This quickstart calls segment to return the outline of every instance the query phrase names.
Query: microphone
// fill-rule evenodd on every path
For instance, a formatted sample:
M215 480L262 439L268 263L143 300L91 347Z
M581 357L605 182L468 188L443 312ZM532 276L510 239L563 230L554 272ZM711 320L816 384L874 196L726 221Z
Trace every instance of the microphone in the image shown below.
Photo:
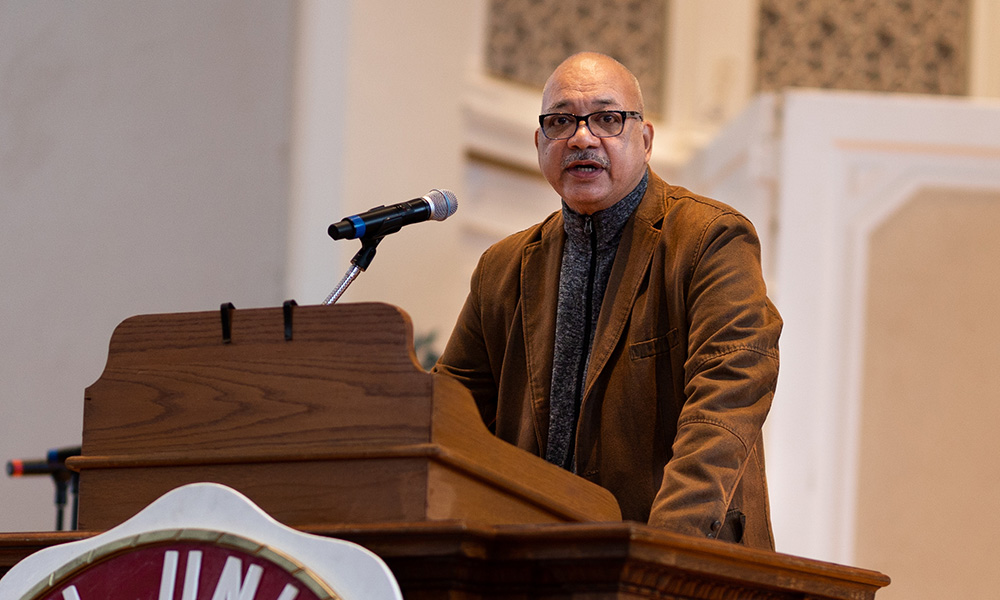
M456 212L458 205L457 199L452 191L440 189L433 189L422 197L390 206L379 206L357 215L347 217L340 221L329 226L328 233L334 240L364 238L378 238L399 231L402 226L427 220L442 221Z

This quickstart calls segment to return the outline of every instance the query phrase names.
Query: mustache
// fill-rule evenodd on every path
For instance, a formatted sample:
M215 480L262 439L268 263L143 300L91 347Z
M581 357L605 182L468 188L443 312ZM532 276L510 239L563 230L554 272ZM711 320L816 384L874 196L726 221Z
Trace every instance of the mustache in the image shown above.
M565 156L562 162L562 168L568 168L571 163L578 161L587 161L596 163L605 169L609 169L610 165L610 161L604 156L593 150L577 150L571 152Z

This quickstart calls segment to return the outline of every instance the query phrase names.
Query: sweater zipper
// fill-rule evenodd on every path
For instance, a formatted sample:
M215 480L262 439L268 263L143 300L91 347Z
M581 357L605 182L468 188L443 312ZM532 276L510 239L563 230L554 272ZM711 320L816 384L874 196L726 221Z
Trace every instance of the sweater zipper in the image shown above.
M592 217L588 215L584 221L584 231L589 236L590 246L590 256L587 283L585 293L585 311L584 320L585 328L583 342L583 354L579 374L580 388L578 394L578 401L582 400L583 380L589 355L593 325L592 321L593 317L594 287L596 278L597 260L597 248L598 244L597 235L593 225Z

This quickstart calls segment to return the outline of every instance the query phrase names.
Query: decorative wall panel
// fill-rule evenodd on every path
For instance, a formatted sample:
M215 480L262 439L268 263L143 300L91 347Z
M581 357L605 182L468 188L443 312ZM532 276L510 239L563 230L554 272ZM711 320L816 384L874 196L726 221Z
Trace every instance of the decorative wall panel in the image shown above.
M793 86L853 90L962 95L968 92L968 46L970 0L837 0L833 1L761 0L759 28L757 90L768 91Z
M879 592L879 599L990 598L1000 589L999 551L990 536L968 536L948 515L976 515L977 529L1000 532L1000 514L995 509L1000 492L1000 462L980 458L995 456L1000 449L995 427L1000 420L1000 369L1000 320L990 317L1000 303L1000 238L1000 190L958 186L921 188L871 230L868 239L858 470L856 564L875 566L892 575L891 591Z
M656 113L662 105L664 70L664 54L666 27L666 0L490 0L488 11L485 56L486 69L493 75L540 88L554 68L568 56L581 51L598 51L614 57L633 71L642 86L647 112Z
M996 588L997 578L966 576L966 567L1000 563L1000 555L961 535L940 535L954 525L954 514L977 514L977 527L987 532L995 521L971 503L996 497L994 470L979 465L977 479L956 463L956 456L991 457L1000 453L997 435L985 435L979 421L992 424L998 379L990 369L1000 352L992 319L998 293L995 232L1000 212L994 205L1000 198L1000 103L918 95L791 89L761 96L704 150L684 173L683 185L730 204L751 217L762 236L768 292L785 321L781 339L781 373L765 432L768 480L777 551L870 568L890 574L894 582L881 596L916 600L917 594L890 592L897 584L897 565L920 553L920 561L909 561L906 571L936 581L942 572L925 566L946 563L953 598L985 598L979 579ZM883 245L887 222L896 222L910 203L922 197L936 210L921 209L919 223L936 234L906 226L901 234L926 252L916 255L902 244ZM889 426L904 429L924 418L929 426L905 433L921 438L929 450L901 443L911 463L899 463L881 448L887 420L897 417ZM885 285L890 272L895 280L906 276L916 292L892 296L869 292L869 284ZM884 344L912 344L914 339L936 367L927 374L925 364ZM895 413L917 403L913 389L945 409L940 416L917 409L904 417ZM895 532L915 527L926 544L915 548ZM920 598L941 598L940 590L927 583ZM921 451L937 452L938 463L920 463ZM876 347L867 342L877 331L886 342ZM913 371L923 378L900 384ZM867 404L875 394L881 395L879 406ZM904 491L897 482L913 476ZM892 497L881 492L896 482Z

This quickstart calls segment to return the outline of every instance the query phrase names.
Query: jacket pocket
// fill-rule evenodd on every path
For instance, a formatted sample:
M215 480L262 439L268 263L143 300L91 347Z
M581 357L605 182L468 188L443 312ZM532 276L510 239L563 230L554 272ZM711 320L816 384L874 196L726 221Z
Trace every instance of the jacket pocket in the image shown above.
M718 539L731 542L741 543L743 538L746 524L746 517L744 513L738 509L733 508L727 511L724 526L718 535Z
M678 335L676 329L672 329L665 335L648 340L632 343L629 347L629 355L632 360L637 360L665 352L667 352L678 343Z

